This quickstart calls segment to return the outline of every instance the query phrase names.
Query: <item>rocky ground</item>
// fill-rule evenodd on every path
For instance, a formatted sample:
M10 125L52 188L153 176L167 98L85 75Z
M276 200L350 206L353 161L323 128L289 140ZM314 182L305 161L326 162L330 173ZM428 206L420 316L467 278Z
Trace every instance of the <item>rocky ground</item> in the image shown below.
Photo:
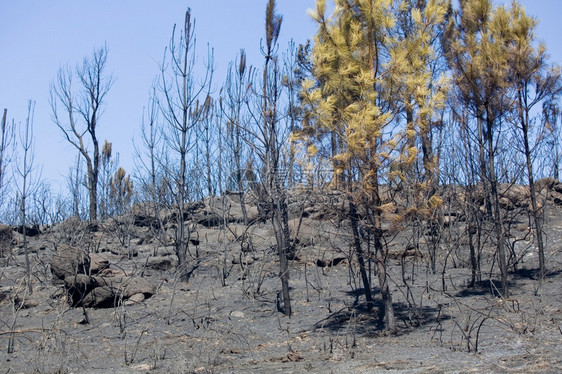
M72 219L51 227L45 227L28 238L32 293L25 275L25 259L21 234L6 227L0 228L0 373L287 373L466 372L562 372L562 186L550 183L545 193L545 229L547 236L546 254L549 272L542 285L535 279L538 262L525 206L526 192L523 186L503 199L511 235L507 241L512 264L510 279L511 296L507 299L497 298L498 277L491 237L483 237L482 280L476 287L467 287L470 275L466 241L466 224L457 208L449 211L442 223L433 273L429 254L436 237L412 225L397 227L389 220L384 224L390 252L390 273L399 333L386 335L375 312L366 310L355 258L351 253L348 221L341 219L342 195L295 193L290 196L290 224L296 252L289 271L294 314L289 318L278 312L280 287L272 227L266 222L258 222L257 204L248 196L245 202L248 222L246 226L238 194L210 198L189 206L184 228L190 233L189 282L180 282L177 276L173 236L176 229L173 211L161 211L164 231L146 207L136 207L128 216L106 220L96 228Z

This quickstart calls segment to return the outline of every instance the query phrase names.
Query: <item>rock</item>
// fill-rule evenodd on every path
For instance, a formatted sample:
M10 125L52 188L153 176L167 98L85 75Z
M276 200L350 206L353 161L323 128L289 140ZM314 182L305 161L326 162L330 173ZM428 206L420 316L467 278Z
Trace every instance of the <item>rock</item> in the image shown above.
M90 276L83 274L78 274L74 276L69 276L65 278L65 284L71 305L75 307L82 305L86 307L101 308L109 308L117 305L121 302L129 299L134 296L134 303L140 302L154 294L155 290L152 284L146 278L134 277L114 277ZM143 296L141 301L139 294Z
M86 274L77 274L75 275L71 275L64 278L64 284L68 287L77 287L79 286L84 288L84 289L96 287L97 285L96 279Z
M153 205L149 203L137 203L132 206L129 213L131 215L130 220L135 226L140 227L148 227L156 229L160 228L160 223L156 216L156 212Z
M82 249L70 246L62 246L53 256L51 260L51 270L53 283L58 284L63 283L66 277L71 277L80 274L88 274L90 267L90 257Z
M28 309L36 307L40 305L45 305L49 301L53 291L53 288L45 287L35 287L32 294L29 294L26 289L25 291L21 290L13 296L15 305L19 308ZM11 291L14 292L14 290Z
M338 265L347 261L347 258L343 257L337 257L331 260L317 259L315 263L317 264L315 265L322 268L329 267L333 267Z
M87 227L87 223L81 221L79 217L74 216L58 224L53 228L53 232L65 235L69 240L73 233L84 231Z
M145 295L145 297L151 297L154 293L154 287L146 278L136 277L129 278L125 278L122 283L121 288L124 298L129 298L139 293Z
M245 256L234 256L231 261L231 263L236 265L239 264L248 265L252 265L254 262L254 258L248 255L243 255Z
M64 284L67 291L68 299L70 306L76 307L82 304L84 299L86 295L98 286L98 285L95 279L85 274L77 274L75 275L69 275L64 278Z
M562 194L562 183L557 181L553 186L552 189L556 192Z
M298 239L299 244L304 247L314 245L314 239L319 240L319 235L321 224L320 222L307 218L302 219L297 218L295 219L289 220L289 227L293 235L296 235L296 239Z
M230 314L231 317L238 318L244 318L245 316L244 312L240 311L232 311Z
M445 214L443 217L442 223L444 228L452 226L457 220L457 215L454 213L450 214Z
M536 181L535 182L535 189L537 193L542 193L540 192L544 189L551 191L552 190L556 190L561 187L559 182L556 179L547 177L548 178L543 178ZM562 191L556 191L558 192L562 192Z
M114 255L128 258L137 257L139 253L138 249L135 247L136 248L116 247L112 247L110 248L106 248L101 252L109 252Z
M158 248L156 252L157 256L171 256L175 255L175 247L173 246L164 246L166 247L162 247ZM152 249L152 251L154 251L153 247L151 247Z
M11 230L10 226L4 224L0 224L0 234L4 235L9 234L10 238L11 236L12 228Z
M124 303L124 305L128 306L137 304L142 302L146 299L144 293L138 293L130 296Z
M218 214L214 212L208 211L203 211L198 213L192 217L194 222L195 222L206 227L213 227L217 226L223 221L222 217Z
M275 234L272 227L267 225L263 225L255 225L251 227L246 231L246 235L243 237L242 250L245 252L251 252L257 250L265 250L272 247L272 246L276 245Z
M87 293L82 302L85 307L105 308L114 307L117 300L117 296L114 289L109 286L101 286L93 289Z
M127 272L122 269L117 269L107 268L96 274L97 276L106 277L118 277L127 276Z
M229 223L244 223L244 210L245 210L247 220L251 221L257 218L258 212L257 207L251 203L252 197L238 193L234 194L228 194L223 197L208 197L198 204L192 204L190 207L189 219L205 227L216 227L224 222ZM242 201L244 205L244 209L242 207Z
M102 254L92 253L94 254L90 254L90 270L91 274L97 274L104 270L108 269L109 267L109 262L108 257Z
M28 227L30 226L25 226L25 230L26 236L31 237L37 236L41 234L41 232L38 226ZM24 228L23 224L19 226L15 227L14 230L15 231L21 234L23 234Z
M500 203L503 208L509 210L517 208L527 207L529 203L530 192L528 186L504 184L500 184L499 188L500 196Z
M171 269L174 265L176 261L172 256L157 256L153 257L149 257L146 263L146 267L153 270L165 271Z

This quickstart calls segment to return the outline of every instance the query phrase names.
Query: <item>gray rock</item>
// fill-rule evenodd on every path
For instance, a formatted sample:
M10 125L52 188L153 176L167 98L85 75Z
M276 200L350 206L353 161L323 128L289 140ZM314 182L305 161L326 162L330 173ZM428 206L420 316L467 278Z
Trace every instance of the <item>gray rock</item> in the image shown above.
M152 284L145 278L137 277L130 278L123 279L121 287L124 298L129 298L137 294L143 294L148 297L152 296L154 293L154 288Z
M150 257L147 261L146 265L148 269L164 271L171 269L174 265L175 261L176 262L174 258L170 256L156 256L154 257Z
M85 253L82 249L69 246L65 246L58 249L58 250L53 256L51 260L51 264L52 280L54 284L59 284L64 283L65 278L74 276L78 274L88 274L90 267L90 259L87 253Z
M97 308L112 307L114 306L117 298L115 291L112 287L108 286L101 286L93 289L85 295L82 302L85 307L93 307Z
M138 293L130 296L124 303L127 306L134 305L143 302L146 298L144 294L145 293Z
M90 268L91 274L97 274L104 270L109 268L109 261L106 255L102 254L92 253L94 254L90 254Z
M69 276L65 278L65 285L72 305L77 306L84 305L85 307L100 308L108 308L113 307L135 295L142 294L144 298L149 298L154 294L155 290L153 286L147 279L138 277L114 277L90 276L83 274L78 274L74 276ZM139 296L135 296L138 303Z
M230 315L231 317L236 318L244 318L245 316L244 312L240 311L232 311Z

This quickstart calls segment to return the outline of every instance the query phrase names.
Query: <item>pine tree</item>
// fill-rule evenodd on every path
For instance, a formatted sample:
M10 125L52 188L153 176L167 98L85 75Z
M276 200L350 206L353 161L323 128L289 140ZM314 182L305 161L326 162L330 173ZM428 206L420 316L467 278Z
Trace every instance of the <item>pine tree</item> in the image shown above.
M391 176L391 170L398 170L397 165L407 167L417 159L418 151L413 143L404 145L404 138L413 137L414 125L423 133L427 134L437 108L443 105L444 97L428 69L427 60L433 56L431 27L443 21L446 4L442 1L429 1L425 8L411 7L410 14L413 26L411 35L398 34L397 14L405 10L403 1L373 0L337 1L333 14L329 19L325 13L325 1L317 0L316 11L310 14L319 25L313 52L313 79L303 82L303 95L308 111L303 132L307 132L321 144L324 137L329 136L336 183L343 183L349 196L349 211L356 252L368 303L372 303L371 288L364 263L367 257L362 248L357 228L363 218L374 241L375 257L378 278L384 305L384 319L386 330L395 331L396 325L387 271L387 249L384 243L382 225L383 211L393 209L393 202L383 201L382 183ZM417 115L405 127L401 115L408 109ZM428 161L427 168L433 170Z
M437 194L439 174L438 154L434 150L434 134L442 128L441 123L448 90L448 80L445 74L445 65L439 50L439 38L445 27L444 17L448 6L445 1L405 0L400 2L396 11L396 27L389 47L392 51L389 62L393 72L391 86L399 95L394 104L394 111L402 114L406 121L405 151L412 154L418 152L418 161L414 164L407 163L394 172L394 180L398 180L400 185L407 185L408 194L405 198L406 217L414 224L414 243L418 242L415 227L425 220L434 233L429 242L429 255L431 272L435 273L439 235L436 230L439 230L439 207L442 202Z
M406 115L409 139L415 135L419 137L423 154L424 180L436 183L437 165L431 142L431 132L435 126L433 115L444 108L448 86L443 67L437 50L438 46L437 39L441 34L444 27L444 17L446 10L446 1L421 1L407 0L400 5L397 16L398 28L395 45L392 46L391 62L397 79L393 84L401 88L401 92L403 109Z
M496 173L496 164L497 150L495 143L500 132L498 128L509 109L507 97L509 70L507 45L511 39L507 30L509 18L504 7L494 8L491 0L460 0L460 7L455 17L451 18L445 38L445 48L447 57L453 72L458 96L476 120L479 145L480 177L485 184L487 195L486 204L487 212L491 214L494 224L502 286L501 294L505 297L509 296L507 277L507 262L505 250L505 235L500 208L500 195L498 191L498 179Z
M539 279L543 280L546 273L543 233L541 215L535 186L531 139L532 133L532 109L538 104L551 102L557 100L562 88L559 68L549 66L545 47L542 43L535 47L534 29L537 24L536 20L526 15L525 10L518 4L514 2L509 10L502 15L507 19L504 33L509 35L508 52L508 60L510 69L509 80L513 91L514 103L514 121L522 139L531 201L531 215L533 220L538 249L539 265Z
M280 153L282 141L280 134L278 111L280 87L278 64L276 53L278 46L277 42L282 24L282 16L276 13L276 0L268 0L265 17L265 46L262 50L265 60L263 71L262 114L263 127L261 131L263 148L262 160L264 164L265 174L264 189L271 220L273 225L280 264L281 296L283 303L281 310L284 314L290 317L292 312L289 283L289 260L288 256L291 249L288 221L288 209L286 193L281 183L282 173L282 166Z
M122 215L130 205L133 195L133 183L123 168L119 167L112 177L111 177L109 182L110 188L110 194L109 196L112 203L113 211L113 215Z

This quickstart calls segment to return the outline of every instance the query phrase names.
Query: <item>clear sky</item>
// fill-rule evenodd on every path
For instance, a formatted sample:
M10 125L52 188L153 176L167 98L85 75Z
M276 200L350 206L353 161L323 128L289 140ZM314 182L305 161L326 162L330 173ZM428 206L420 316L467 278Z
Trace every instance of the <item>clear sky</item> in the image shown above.
M216 71L214 81L217 86L223 82L228 63L233 60L241 48L246 48L249 64L261 66L260 41L264 33L264 16L266 0L118 0L51 0L0 0L0 110L8 108L8 118L24 124L29 99L36 101L35 118L35 165L42 170L42 176L57 189L65 186L65 179L77 153L65 140L51 119L49 103L49 85L53 81L60 66L67 64L74 66L92 53L93 49L107 44L109 52L107 73L112 73L116 80L106 99L107 105L99 126L99 139L113 142L113 150L120 153L120 163L130 173L133 168L133 138L138 136L143 110L147 103L150 86L159 71L158 67L175 23L182 24L187 7L191 7L193 16L196 20L196 35L201 65L204 61L207 43L214 48ZM562 66L562 37L560 22L562 11L562 0L521 0L527 12L541 20L536 35L546 43L553 61ZM280 39L281 50L285 49L292 37L298 44L314 36L315 26L307 15L307 9L314 7L315 0L278 0L278 12L284 16ZM502 3L510 1L495 0Z

